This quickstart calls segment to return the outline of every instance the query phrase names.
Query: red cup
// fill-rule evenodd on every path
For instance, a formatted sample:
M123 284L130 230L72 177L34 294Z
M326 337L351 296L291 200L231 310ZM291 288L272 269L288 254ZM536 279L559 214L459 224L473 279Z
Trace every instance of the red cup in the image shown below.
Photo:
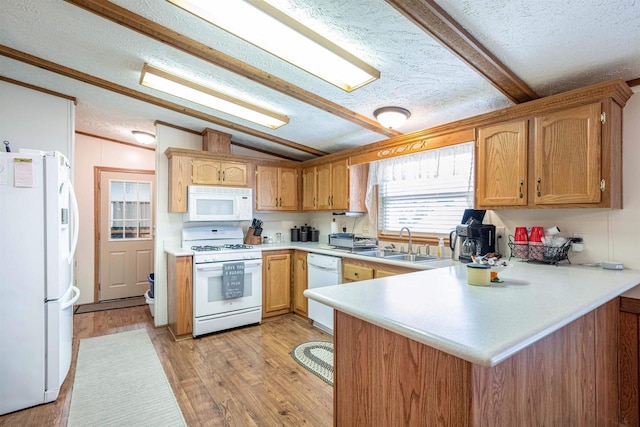
M517 227L515 228L514 241L517 242L527 242L528 240L527 232L526 227Z
M544 231L543 227L532 227L531 233L529 241L532 242L542 242L542 237L544 237Z

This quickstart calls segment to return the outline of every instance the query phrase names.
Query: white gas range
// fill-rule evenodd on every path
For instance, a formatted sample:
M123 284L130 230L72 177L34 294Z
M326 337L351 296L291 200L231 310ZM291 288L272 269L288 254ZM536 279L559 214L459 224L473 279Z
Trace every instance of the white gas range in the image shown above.
M222 226L201 226L182 229L182 247L195 251L193 259L193 312L194 318L193 337L251 324L260 323L262 315L262 252L252 246L243 244L244 233L240 227Z

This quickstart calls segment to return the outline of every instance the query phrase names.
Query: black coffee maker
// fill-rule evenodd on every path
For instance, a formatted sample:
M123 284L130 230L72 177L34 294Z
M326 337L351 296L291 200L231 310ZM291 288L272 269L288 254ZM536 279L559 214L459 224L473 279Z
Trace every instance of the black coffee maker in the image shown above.
M455 258L456 248L458 249L458 259L462 262L472 262L472 256L484 255L495 252L496 230L495 226L491 224L482 224L486 211L480 210L466 209L463 215L462 222L456 229L450 233L450 247L452 251L452 258Z

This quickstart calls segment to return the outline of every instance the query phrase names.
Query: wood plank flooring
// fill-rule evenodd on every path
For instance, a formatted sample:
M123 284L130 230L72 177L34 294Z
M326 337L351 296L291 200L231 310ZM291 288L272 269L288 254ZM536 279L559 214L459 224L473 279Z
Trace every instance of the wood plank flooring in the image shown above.
M260 325L248 327L195 339L174 342L165 326L155 329L147 306L129 308L74 315L73 364L56 402L0 416L0 426L66 426L67 422L79 343L80 339L142 328L147 329L184 416L189 426L332 426L333 388L295 362L289 353L298 344L310 340L333 341L331 336L312 327L304 319L292 314L267 320Z

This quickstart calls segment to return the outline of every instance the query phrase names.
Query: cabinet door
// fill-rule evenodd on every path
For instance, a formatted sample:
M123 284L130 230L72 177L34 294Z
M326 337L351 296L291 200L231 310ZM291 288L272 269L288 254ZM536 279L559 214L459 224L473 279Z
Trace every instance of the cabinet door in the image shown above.
M317 183L316 172L316 168L314 167L312 168L307 168L303 170L303 180L302 203L302 208L304 211L315 210L317 209L316 195Z
M302 293L308 288L307 254L306 252L296 251L294 257L294 275L293 279L294 283L293 290L294 288L293 301L293 309L296 313L307 316L308 312L308 300Z
M263 261L263 317L286 313L290 311L291 298L290 297L291 275L291 256L288 250L285 252L277 252L265 254Z
M317 166L317 210L328 210L332 209L331 200L331 164L327 164L323 165Z
M200 159L192 159L192 180L193 184L200 184L204 185L221 184L221 175L220 162Z
M600 120L601 108L600 102L588 105L541 116L535 118L534 139L534 203L542 205L548 204L579 203L598 203L601 199L600 181L601 177L601 124Z
M220 167L222 174L222 180L224 184L238 186L246 186L248 181L247 176L247 164L231 162L221 162Z
M192 166L190 157L174 155L168 159L169 182L168 201L168 212L187 212L187 186L191 185Z
M349 188L348 159L343 160L332 163L331 168L331 209L348 210L349 206L348 200L349 196Z
M279 168L279 176L278 207L279 210L298 210L298 176L297 169L293 168Z
M528 120L517 121L479 128L478 132L477 159L476 167L477 173L476 194L478 207L489 206L527 206L527 182L528 160L527 151L528 129Z
M278 167L256 166L256 210L277 210L278 204Z

